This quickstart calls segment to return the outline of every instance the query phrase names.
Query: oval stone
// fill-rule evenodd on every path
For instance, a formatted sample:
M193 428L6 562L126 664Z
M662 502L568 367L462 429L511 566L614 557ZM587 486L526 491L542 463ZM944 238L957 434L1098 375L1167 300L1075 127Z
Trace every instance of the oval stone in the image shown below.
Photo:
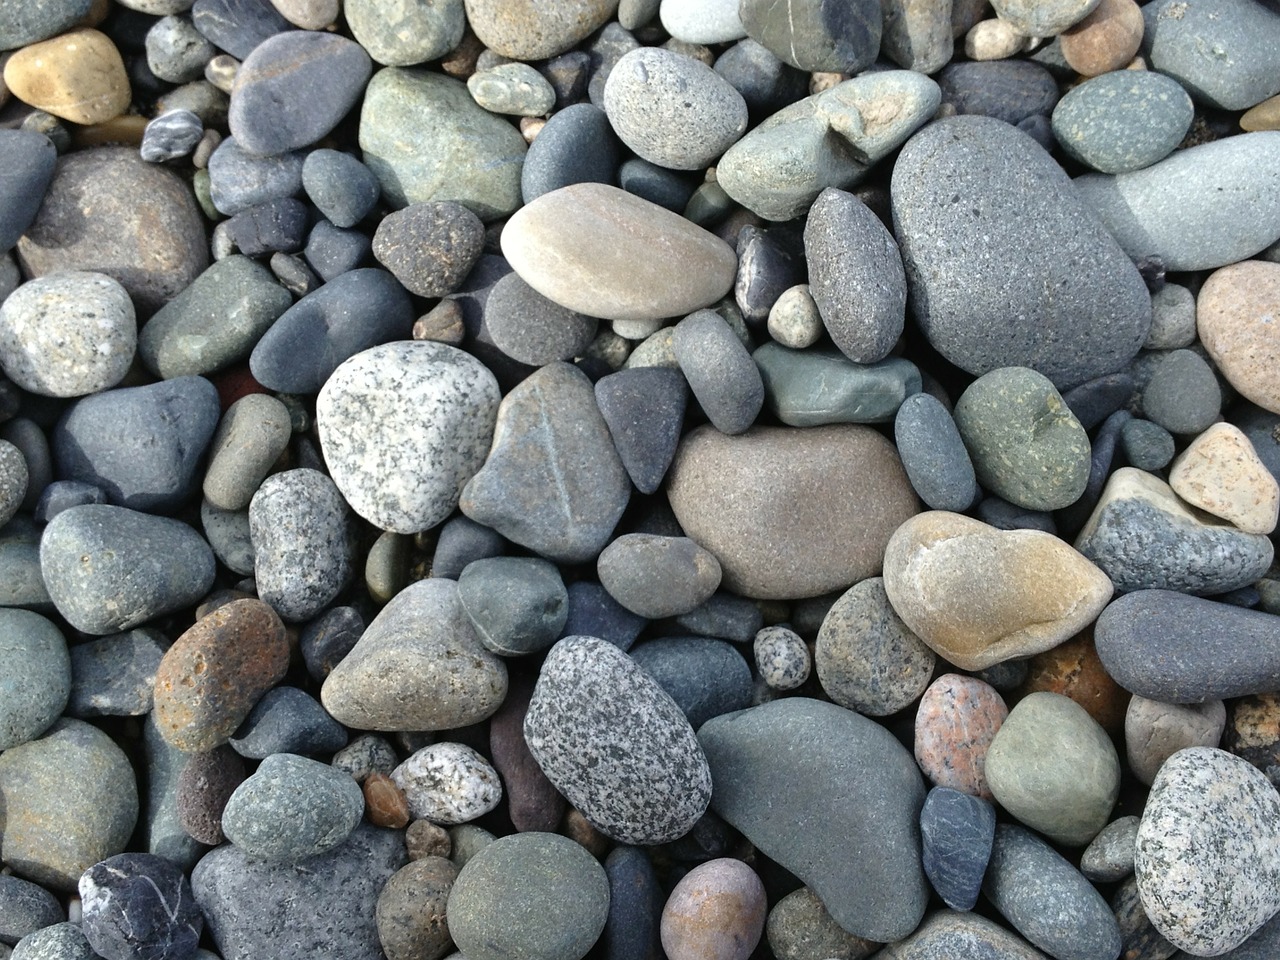
M914 756L925 775L936 785L989 800L993 798L985 773L985 758L991 743L1010 711L997 689L980 679L956 674L943 674L924 691L915 719Z
M72 689L72 664L64 637L57 627L43 616L26 610L0 609L0 750L7 750L38 737L56 721L67 705Z
M1194 313L1196 332L1216 367L1232 386L1248 399L1271 412L1280 412L1280 386L1275 375L1280 358L1280 336L1274 330L1274 313L1280 309L1280 264L1258 259L1225 266L1210 275L1203 284L1195 301Z
M598 183L577 183L542 195L512 216L501 234L502 252L523 280L548 299L583 314L613 320L648 321L687 314L716 302L728 293L736 279L737 259L731 247L714 235L673 212L614 187Z
M1183 140L1193 120L1194 108L1190 97L1176 81L1156 72L1119 70L1089 80L1067 93L1053 110L1052 126L1056 141L1069 155L1103 173L1115 174L1144 168L1165 158Z
M747 960L761 939L766 919L766 898L764 886L756 873L741 860L724 857L701 863L683 877L673 890L662 911L660 932L663 948L669 960Z

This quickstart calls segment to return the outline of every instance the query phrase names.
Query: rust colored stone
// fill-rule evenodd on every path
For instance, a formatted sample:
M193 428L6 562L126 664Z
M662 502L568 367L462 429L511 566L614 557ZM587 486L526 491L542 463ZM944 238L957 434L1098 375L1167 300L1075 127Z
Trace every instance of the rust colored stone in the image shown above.
M1114 735L1122 732L1130 695L1113 680L1105 670L1096 652L1090 629L1056 647L1032 657L1029 661L1029 674L1019 692L1023 695L1040 691L1046 691L1064 695L1078 703L1109 733Z
M985 776L985 760L988 748L1009 712L1004 700L992 686L976 678L946 673L934 681L924 692L916 717L914 747L916 760L924 774L935 784L991 800L993 796Z
M380 773L372 773L364 780L363 789L369 821L376 826L398 829L408 825L410 818L408 803L402 791L388 776Z

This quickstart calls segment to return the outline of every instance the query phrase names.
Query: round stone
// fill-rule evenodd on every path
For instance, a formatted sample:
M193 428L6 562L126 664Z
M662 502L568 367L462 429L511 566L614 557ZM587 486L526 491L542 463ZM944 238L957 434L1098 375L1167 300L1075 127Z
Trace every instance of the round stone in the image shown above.
M132 98L129 79L119 51L108 36L94 29L80 29L24 47L11 55L4 64L3 81L14 96L37 109L77 124L96 124L108 121L122 114L128 107Z
M189 882L181 869L166 858L146 853L122 853L91 866L78 880L82 911L82 930L93 950L105 960L166 960L191 955L198 945L205 921L192 896Z
M993 798L985 773L985 758L991 743L1009 713L1008 708L997 690L981 679L955 674L944 674L929 686L922 697L915 719L914 755L922 771L936 785L989 800Z
M412 817L448 826L469 822L494 809L503 797L502 783L493 767L475 750L462 744L445 742L430 745L414 753L391 773L391 778L404 794Z
M632 612L650 619L657 619L689 613L708 599L719 585L721 577L720 565L712 554L687 537L667 537L649 534L628 534L614 540L599 556L597 570L601 583L620 604Z
M1123 173L1148 167L1169 155L1185 136L1192 123L1194 110L1191 98L1176 81L1156 72L1118 70L1094 78L1070 90L1053 110L1052 127L1057 142L1071 157L1103 173ZM1132 6L1134 0L1122 0Z
M660 929L662 947L669 960L747 960L761 939L767 914L765 888L757 874L742 861L729 858L718 858L698 865L684 876L671 892L662 911Z
M1051 0L1039 2L1035 0L996 0L993 6L1000 17L1008 22L1024 36L1045 37L1055 36L1082 20L1098 6L1099 0Z
M801 887L776 902L766 921L766 935L769 946L778 960L858 960L875 952L880 945L848 933L834 920L818 896L806 887Z
M482 253L484 241L484 226L480 219L465 206L450 201L411 204L402 210L392 212L381 220L374 235L372 249L374 257L394 275L408 291L422 297L442 297L454 292L461 286Z
M1251 401L1274 413L1280 413L1280 383L1274 375L1275 363L1280 361L1280 339L1267 319L1280 307L1280 264L1257 260L1249 260L1216 270L1203 284L1196 301L1196 325L1200 340L1213 362L1234 388Z
M387 882L378 897L375 915L379 941L388 960L438 960L448 954L453 945L446 917L447 903L459 869L442 856L432 855L415 859L395 873Z
M39 737L57 720L67 705L72 687L72 667L65 640L56 626L44 617L26 610L0 609L0 750L7 750Z
M808 679L811 667L809 649L801 637L787 626L771 626L763 629L756 634L753 643L753 652L757 670L762 680L772 689L782 691L792 690L802 685Z
M1139 816L1131 815L1112 821L1100 832L1083 852L1080 863L1080 870L1091 881L1105 883L1121 881L1132 875L1134 868L1135 846L1140 820Z
M518 62L508 62L474 74L467 81L468 89L478 105L493 113L526 117L540 117L550 113L556 102L556 93L550 82L529 64Z
M323 148L310 151L302 165L302 185L310 199L331 223L340 228L353 227L372 211L380 196L380 187L376 178L368 167L350 154Z
M598 325L595 319L558 305L540 294L514 273L509 273L495 283L485 303L483 323L489 337L497 348L516 361L533 366L540 366L560 360L570 361L584 353L596 335Z
M404 3L399 0L346 0L342 11L353 36L376 62L391 66L409 66L438 59L456 48L462 40L467 22L463 0L447 0L429 3L420 2Z
M1135 0L1101 0L1090 13L1061 34L1061 49L1063 58L1072 69L1086 77L1093 77L1110 72L1124 69L1133 59L1140 48L1145 28L1141 9Z
M458 597L482 644L498 655L516 656L538 652L552 645L562 634L568 615L568 593L558 570L554 565L542 559L522 557L494 557L479 559L467 565L458 577Z
M617 0L568 0L550 6L532 0L466 0L467 21L483 44L501 56L517 60L541 60L565 52L606 23L618 8Z

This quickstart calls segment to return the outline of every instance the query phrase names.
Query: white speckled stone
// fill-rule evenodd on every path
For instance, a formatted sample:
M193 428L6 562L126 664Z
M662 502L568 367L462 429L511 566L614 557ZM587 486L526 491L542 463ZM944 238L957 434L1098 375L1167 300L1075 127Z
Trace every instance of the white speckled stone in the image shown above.
M771 689L783 691L795 689L800 686L808 679L811 669L811 659L808 647L800 636L785 625L765 627L756 634L753 644L753 653L760 677Z
M1265 776L1247 761L1213 747L1191 747L1174 754L1164 763L1153 784L1138 831L1134 869L1143 906L1157 931L1178 948L1197 956L1217 956L1240 945L1280 910L1280 797Z
M341 365L322 388L317 401L317 425L324 456L334 481L355 512L384 530L410 534L436 526L456 508L463 486L481 467L490 448L500 396L496 378L478 360L454 347L432 341L394 342L362 352Z
M497 771L477 752L464 744L445 742L431 745L415 752L392 772L391 778L403 792L413 817L444 825L455 825L471 821L495 808L502 798L502 786Z

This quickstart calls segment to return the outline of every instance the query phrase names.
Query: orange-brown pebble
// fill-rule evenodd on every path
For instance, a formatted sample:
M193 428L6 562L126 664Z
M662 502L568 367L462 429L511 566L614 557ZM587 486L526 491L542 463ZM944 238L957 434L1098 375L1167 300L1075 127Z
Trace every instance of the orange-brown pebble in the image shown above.
M1098 656L1089 630L1050 650L1030 658L1028 676L1019 693L1024 695L1042 690L1064 695L1081 705L1100 726L1113 735L1122 732L1130 694L1118 685L1105 670Z
M1084 76L1091 77L1126 67L1138 52L1144 32L1144 19L1138 3L1133 0L1102 0L1088 16L1061 34L1061 52L1070 67Z
M289 648L284 625L271 607L257 599L241 599L217 608L181 635L164 655L157 670L154 691L154 717L161 735L170 745L185 752L203 752L227 742L263 694L281 681L289 664Z
M417 820L409 824L405 836L407 852L410 860L417 860L429 857L449 858L452 853L452 841L447 829L426 820Z
M57 117L77 124L98 124L115 118L127 109L131 100L131 89L123 61L117 48L105 34L93 29L81 29L30 45L16 52L4 66L4 80L11 93L20 100Z
M990 800L992 796L985 774L986 752L1009 712L1004 700L992 686L976 678L955 674L945 674L934 681L923 694L916 718L914 742L915 759L926 777L934 784Z
M1280 778L1280 693L1263 693L1239 698L1231 702L1222 743L1222 748L1250 762L1276 783Z
M408 803L403 793L390 777L380 773L371 773L362 784L368 818L371 823L376 826L397 829L408 826L410 818Z
M747 960L761 939L767 914L765 889L756 873L741 860L722 858L704 863L694 868L676 885L663 908L660 924L660 939L668 960Z
M1203 284L1197 298L1196 313L1198 335L1213 362L1234 388L1246 398L1274 413L1280 413L1280 325L1276 320L1280 313L1280 264L1257 260L1247 260L1215 270Z
M561 834L575 841L598 859L603 859L609 850L611 845L609 838L595 828L578 809L570 807L563 818L560 830Z

